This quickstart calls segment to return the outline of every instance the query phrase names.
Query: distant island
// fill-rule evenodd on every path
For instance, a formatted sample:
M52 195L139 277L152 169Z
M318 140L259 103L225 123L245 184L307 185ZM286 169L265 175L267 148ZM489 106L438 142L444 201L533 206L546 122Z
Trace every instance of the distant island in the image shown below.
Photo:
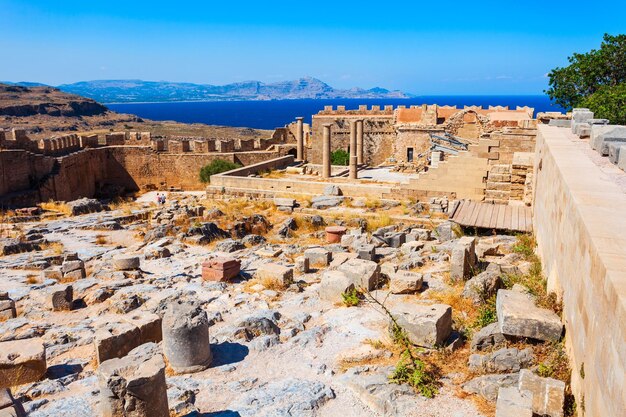
M392 91L378 87L366 89L356 87L349 89L335 89L322 81L311 77L305 77L297 80L272 83L265 83L258 81L248 81L224 85L220 86L216 85L159 81L127 80L103 80L85 81L69 84L63 84L56 87L62 91L90 98L102 103L164 102L199 101L271 100L296 99L357 99L408 98L413 96L400 91ZM29 82L9 83L27 86L44 85L37 83Z

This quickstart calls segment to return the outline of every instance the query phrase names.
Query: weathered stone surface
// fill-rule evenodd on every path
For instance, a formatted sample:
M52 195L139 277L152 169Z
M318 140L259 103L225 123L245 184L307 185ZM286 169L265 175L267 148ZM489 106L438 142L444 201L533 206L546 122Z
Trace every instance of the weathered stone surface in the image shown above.
M379 285L380 277L380 267L374 262L361 259L349 259L337 268L337 270L343 272L352 282L357 289L362 288L368 290L373 290Z
M532 297L528 295L514 291L500 289L497 294L496 307L500 330L504 335L518 337L523 337L546 341L556 341L561 338L563 326L558 316L550 310L537 307Z
M297 229L297 223L295 219L293 218L288 218L280 225L278 229L277 234L282 237L285 238L289 237L291 235L291 231Z
M405 255L409 255L416 252L420 251L424 246L424 242L417 240L412 240L402 244L401 248L401 252Z
M95 199L82 198L80 199L68 202L67 204L71 211L72 215L77 215L90 213L103 211L105 208L99 201Z
M138 256L128 255L118 255L113 258L113 264L116 269L121 271L128 270L134 270L140 268L140 260Z
M280 314L274 310L263 310L243 318L237 324L237 329L235 333L236 337L242 337L247 340L251 340L257 337L264 336L276 336L280 335L281 331L277 323L278 319L280 318Z
M532 395L527 391L520 391L515 387L503 387L499 389L496 407L496 417L532 417Z
M67 311L71 310L72 306L73 296L73 287L70 285L60 284L51 287L47 289L47 303L49 307L54 311Z
M202 371L210 365L212 357L209 341L209 332L208 319L205 311L197 305L186 303L180 304L176 302L170 304L163 318L162 324L163 338L163 349L170 366L176 373L189 373Z
M531 393L532 401L532 411L536 414L544 416L557 417L562 417L563 413L565 382L549 378L543 378L534 374L529 370L522 370L520 374L518 387L520 391L527 391Z
M43 377L47 370L45 348L42 339L38 338L25 339L5 342L0 342L0 389L38 381Z
M495 322L484 327L474 334L471 341L471 351L479 351L488 349L498 345L504 343L506 340L503 334L501 333L499 323Z
M295 269L302 273L308 273L310 272L310 268L309 259L308 259L303 256L295 258Z
M295 206L296 200L291 198L282 198L276 197L272 200L276 206L283 207L288 207L292 208Z
M353 280L341 271L335 270L330 270L323 273L319 289L319 295L321 299L335 303L339 303L343 301L342 294L354 290L355 286Z
M202 264L202 278L206 281L216 281L223 282L228 281L236 277L240 272L241 262L235 258L219 257L207 261Z
M342 193L339 187L335 185L329 184L324 187L324 195L327 196L338 196L342 195Z
M376 259L376 247L373 245L368 244L366 245L361 245L358 249L358 258L361 259L371 261L375 261Z
M98 363L114 358L119 358L125 356L129 352L140 344L141 338L141 333L139 328L133 324L126 322L106 322L95 332L94 341Z
M279 283L283 286L287 286L293 283L293 268L287 267L279 264L273 263L267 263L258 267L256 272L255 277L261 280L267 279L275 281Z
M465 236L460 238L452 250L450 260L450 278L455 281L464 280L470 277L473 270L476 266L477 259L475 252L475 246L476 238Z
M448 305L443 304L423 305L418 305L407 303L401 303L392 307L391 312L400 326L406 331L410 341L416 345L432 348L443 344L451 334L452 330L452 308Z
M17 317L17 314L15 306L15 302L10 298L9 299L8 293L4 292L0 292L0 322L6 320L11 319Z
M316 209L324 209L339 206L343 201L345 197L323 196L319 196L312 199L312 207Z
M157 343L162 340L162 319L156 314L145 312L137 312L124 317L124 320L132 325L136 326L139 330L140 337L139 338L139 344L143 344L152 342Z
M477 354L472 354L469 358L469 368L472 372L481 374L492 373L519 372L523 368L531 366L534 356L531 348L520 350L516 348L503 348L491 353L483 355Z
M486 270L468 280L465 284L463 292L463 297L470 298L475 304L479 304L485 301L497 293L495 292L502 287L501 268L498 264L493 263L488 266Z
M406 241L406 234L402 232L389 232L391 233L387 233L384 235L385 243L389 246L395 248L400 248Z
M437 226L434 232L436 239L440 242L445 242L454 239L456 235L453 230L453 223L449 221L446 221Z
M408 294L417 292L421 289L423 281L423 274L407 271L398 271L398 272L391 274L389 278L389 289L392 294Z
M328 250L324 248L318 247L310 248L304 251L304 257L308 259L310 267L315 268L321 267L325 267L329 265L332 259L332 253Z
M147 343L134 349L122 359L114 358L101 363L98 369L98 379L100 390L100 411L102 416L109 417L127 416L132 417L169 417L169 412L165 374L165 364L161 351L155 343Z
M497 398L498 390L502 387L517 387L519 377L519 373L512 373L506 374L485 375L474 378L463 385L462 389L466 392L479 395L490 401L495 402Z

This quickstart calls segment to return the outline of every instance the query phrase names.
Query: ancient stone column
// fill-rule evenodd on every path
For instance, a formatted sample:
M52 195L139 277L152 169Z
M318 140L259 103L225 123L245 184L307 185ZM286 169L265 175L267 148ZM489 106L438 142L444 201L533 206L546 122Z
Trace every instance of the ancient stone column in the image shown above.
M331 156L330 152L331 144L331 128L332 124L323 124L323 139L322 170L322 178L331 178Z
M100 400L101 416L108 417L169 417L169 411L165 373L165 362L158 346L154 343L146 343L134 349L125 357L111 359L103 362L98 369L98 379L100 390Z
M363 124L363 120L357 120L356 133L356 139L357 143L356 150L357 162L359 165L364 164L364 147Z
M350 152L349 163L349 179L357 179L357 165L358 161L357 152L357 120L350 120Z
M349 179L356 180L358 176L357 169L358 166L357 161L357 157L357 155L350 156L349 167Z
M202 371L210 365L212 358L209 341L209 330L206 312L198 306L191 303L174 303L169 306L162 322L163 350L171 368L177 373L189 373Z
M304 140L303 121L303 117L296 117L297 128L296 129L297 152L297 156L296 159L300 161L304 161Z

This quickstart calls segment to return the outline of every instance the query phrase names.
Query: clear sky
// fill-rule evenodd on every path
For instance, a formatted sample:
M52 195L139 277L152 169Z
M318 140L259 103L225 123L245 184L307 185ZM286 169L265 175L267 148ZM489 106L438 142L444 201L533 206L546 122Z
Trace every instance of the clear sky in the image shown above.
M248 80L271 82L309 76L318 78L338 88L379 86L419 94L538 94L547 86L546 73L553 67L567 64L567 56L599 46L603 33L626 33L626 1L608 0L597 4L587 1L482 0L470 1L293 1L223 1L49 0L0 0L0 80L42 82L55 85L93 79L138 79L220 84Z

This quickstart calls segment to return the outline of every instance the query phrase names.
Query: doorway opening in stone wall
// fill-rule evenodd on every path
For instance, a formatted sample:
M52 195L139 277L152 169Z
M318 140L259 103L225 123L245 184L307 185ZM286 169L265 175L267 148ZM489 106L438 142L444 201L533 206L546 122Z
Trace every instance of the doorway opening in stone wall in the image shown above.
M413 162L414 156L414 149L412 148L407 148L407 162Z

